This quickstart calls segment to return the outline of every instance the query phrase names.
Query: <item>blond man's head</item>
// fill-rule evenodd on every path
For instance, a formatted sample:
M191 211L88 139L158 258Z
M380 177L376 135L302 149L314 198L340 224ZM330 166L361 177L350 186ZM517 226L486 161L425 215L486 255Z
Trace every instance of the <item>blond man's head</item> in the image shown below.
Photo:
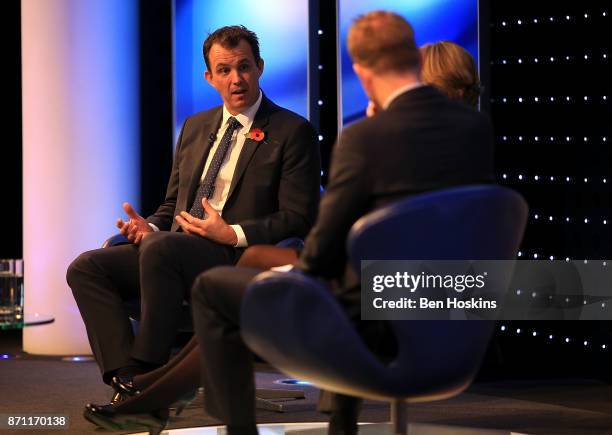
M376 74L395 73L402 73L408 71L418 72L420 64L420 57L419 50L416 44L412 27L404 18L397 14L386 11L373 11L356 18L349 30L347 43L349 53L353 63L369 69Z

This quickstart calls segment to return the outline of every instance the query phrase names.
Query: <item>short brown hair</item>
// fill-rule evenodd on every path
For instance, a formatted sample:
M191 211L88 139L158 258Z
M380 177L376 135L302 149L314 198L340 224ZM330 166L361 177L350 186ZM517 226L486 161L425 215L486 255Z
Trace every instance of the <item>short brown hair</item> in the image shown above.
M255 61L258 65L261 60L258 37L254 32L241 25L235 25L222 27L216 30L207 37L203 45L203 55L208 71L212 71L209 60L209 53L212 46L216 43L225 48L233 48L237 46L241 40L245 40L250 45Z
M420 63L419 51L415 41L413 28L404 18L397 14L386 11L374 11L360 16L355 19L349 31L347 40L348 50L353 62L371 69L377 73L392 71L398 72L417 69Z
M477 106L480 93L480 83L476 63L470 53L462 47L450 41L441 41L436 43L424 45L421 49L422 53L422 67L421 76L423 81L437 88L444 94L454 99L460 99L473 106Z

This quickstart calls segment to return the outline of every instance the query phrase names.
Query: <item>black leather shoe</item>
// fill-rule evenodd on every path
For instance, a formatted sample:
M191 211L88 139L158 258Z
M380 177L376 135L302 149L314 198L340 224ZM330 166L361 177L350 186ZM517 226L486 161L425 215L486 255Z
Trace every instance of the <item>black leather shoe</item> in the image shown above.
M114 391L111 399L110 402L111 405L114 405L127 399L128 397L121 393Z
M147 428L150 435L159 435L163 430L167 424L169 414L167 409L159 410L149 414L128 414L118 413L113 405L98 405L90 403L86 405L83 415L89 421L105 429L113 431L118 431Z
M110 386L118 393L122 394L129 397L134 396L140 394L140 390L134 386L132 378L116 376L114 376L111 380Z

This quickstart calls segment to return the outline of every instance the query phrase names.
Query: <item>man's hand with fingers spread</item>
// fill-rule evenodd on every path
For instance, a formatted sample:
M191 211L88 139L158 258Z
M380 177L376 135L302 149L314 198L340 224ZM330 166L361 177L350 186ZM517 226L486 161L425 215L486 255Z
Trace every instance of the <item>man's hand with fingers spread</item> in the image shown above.
M126 222L119 218L116 223L116 225L119 229L121 234L125 236L130 241L138 245L148 233L153 232L153 230L144 218L137 213L130 204L126 202L122 206L130 219Z
M184 232L204 237L221 244L235 246L238 241L237 235L233 228L225 222L217 211L208 202L205 198L202 201L203 208L207 216L206 219L199 219L184 211L174 217L182 228Z

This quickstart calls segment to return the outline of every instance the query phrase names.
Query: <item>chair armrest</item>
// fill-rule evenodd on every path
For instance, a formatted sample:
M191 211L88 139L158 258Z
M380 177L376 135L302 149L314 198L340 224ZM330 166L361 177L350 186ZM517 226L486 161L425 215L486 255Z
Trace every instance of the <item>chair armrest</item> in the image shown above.
M278 247L289 248L293 248L299 251L303 249L304 245L304 241L300 238L296 237L293 237L282 240L275 245Z
M317 279L298 272L274 272L268 271L257 275L245 294L241 309L241 335L248 347L264 359L281 370L298 378L312 381L332 379L337 372L337 368L349 361L356 370L363 364L380 364L363 343L351 321L328 287ZM332 362L320 357L331 352L336 355Z
M115 234L109 238L103 243L102 248L104 248L125 244L129 244L131 243L126 237L121 234Z

